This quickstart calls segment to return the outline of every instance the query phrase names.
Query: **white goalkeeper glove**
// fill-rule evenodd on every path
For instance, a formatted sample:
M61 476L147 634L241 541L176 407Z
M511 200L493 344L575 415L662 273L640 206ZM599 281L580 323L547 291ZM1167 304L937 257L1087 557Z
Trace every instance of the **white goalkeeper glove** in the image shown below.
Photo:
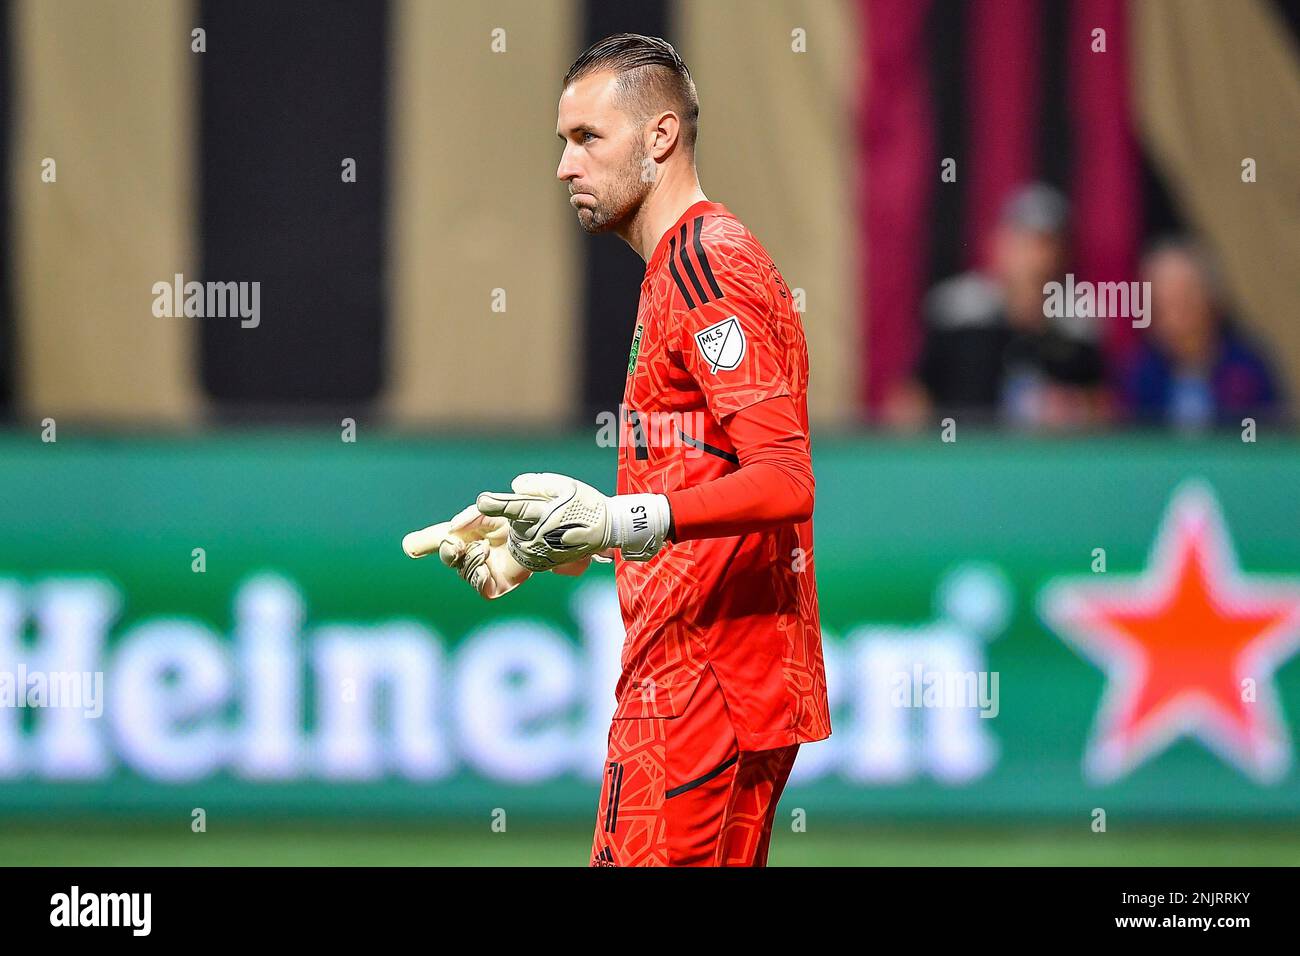
M407 534L402 541L403 550L413 559L437 552L443 564L454 569L485 599L496 599L512 590L532 574L512 558L507 547L509 524L505 518L485 516L472 504L450 520Z
M517 476L512 483L513 493L481 493L476 504L483 516L507 518L511 527L507 546L516 563L532 571L548 570L617 548L626 560L645 561L653 557L663 545L670 527L671 515L667 497L659 494L635 494L607 497L589 485L569 477L552 473L530 473Z

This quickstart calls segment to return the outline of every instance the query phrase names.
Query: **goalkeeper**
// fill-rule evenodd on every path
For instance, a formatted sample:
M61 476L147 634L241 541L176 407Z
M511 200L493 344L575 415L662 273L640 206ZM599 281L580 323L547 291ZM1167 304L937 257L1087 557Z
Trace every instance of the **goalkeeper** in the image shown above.
M709 201L699 187L694 158L699 100L689 72L671 45L660 39L622 33L597 43L574 63L564 81L557 119L564 150L557 173L585 232L618 234L647 262L623 394L616 494L610 497L571 477L550 473L519 474L509 492L487 492L452 520L408 535L403 547L413 558L436 552L486 598L498 598L541 571L580 575L593 560L613 560L626 635L591 855L592 866L673 865L765 865L776 808L800 744L827 738L830 728L812 551L813 482L807 414L808 355L800 317L778 269L755 237L723 205Z

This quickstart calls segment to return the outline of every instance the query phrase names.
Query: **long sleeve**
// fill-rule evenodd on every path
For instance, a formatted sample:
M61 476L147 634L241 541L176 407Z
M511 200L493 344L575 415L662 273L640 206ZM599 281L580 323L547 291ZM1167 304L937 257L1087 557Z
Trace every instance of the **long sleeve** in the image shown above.
M813 513L815 485L807 436L801 424L793 401L787 394L747 406L721 421L740 462L739 470L706 483L667 494L672 514L673 539L678 541L737 535L773 526L806 521Z

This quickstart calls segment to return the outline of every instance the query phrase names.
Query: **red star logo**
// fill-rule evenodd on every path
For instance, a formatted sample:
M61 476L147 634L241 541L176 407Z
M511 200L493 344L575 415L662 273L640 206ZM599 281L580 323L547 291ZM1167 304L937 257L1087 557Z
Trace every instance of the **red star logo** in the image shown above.
M1074 578L1050 584L1039 598L1042 618L1082 655L1097 664L1107 675L1107 686L1084 761L1085 774L1096 783L1112 782L1160 753L1183 735L1197 738L1220 757L1262 783L1275 782L1290 769L1291 745L1272 678L1277 668L1300 648L1300 580L1241 573L1217 502L1206 484L1188 481L1174 492L1144 574Z

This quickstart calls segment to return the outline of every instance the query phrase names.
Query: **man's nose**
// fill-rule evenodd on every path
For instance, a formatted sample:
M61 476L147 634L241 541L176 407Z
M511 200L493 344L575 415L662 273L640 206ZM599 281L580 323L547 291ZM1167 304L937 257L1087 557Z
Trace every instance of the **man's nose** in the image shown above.
M567 182L576 179L580 175L580 171L571 156L569 148L566 145L556 172L557 178L562 181Z

